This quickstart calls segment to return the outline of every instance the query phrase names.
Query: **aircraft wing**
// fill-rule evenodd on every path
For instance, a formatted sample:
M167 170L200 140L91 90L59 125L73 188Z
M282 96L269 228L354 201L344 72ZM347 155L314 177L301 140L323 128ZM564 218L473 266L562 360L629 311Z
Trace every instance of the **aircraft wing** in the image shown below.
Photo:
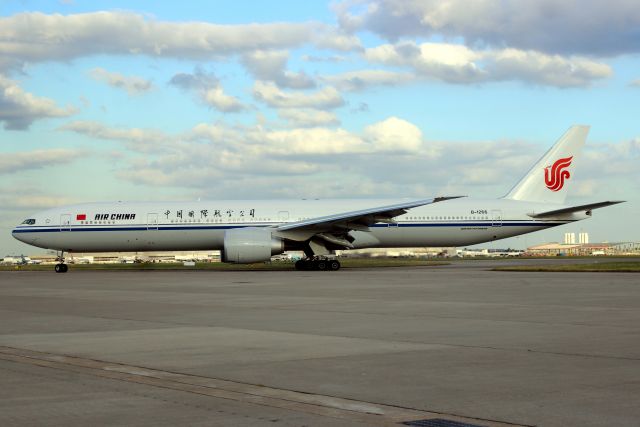
M338 236L352 230L363 231L369 231L368 227L376 223L394 223L393 218L406 213L408 209L461 197L439 197L431 199L416 200L407 202L329 215L285 224L276 227L276 231L279 235L296 240L305 239L318 234L322 234L322 238L336 244L349 247L349 243ZM330 236L335 233L334 237Z
M533 213L528 215L534 218L539 218L552 217L571 213L584 211L586 212L595 209L617 204L625 202L623 201L603 201L605 202L600 202L576 206L557 209L538 213Z

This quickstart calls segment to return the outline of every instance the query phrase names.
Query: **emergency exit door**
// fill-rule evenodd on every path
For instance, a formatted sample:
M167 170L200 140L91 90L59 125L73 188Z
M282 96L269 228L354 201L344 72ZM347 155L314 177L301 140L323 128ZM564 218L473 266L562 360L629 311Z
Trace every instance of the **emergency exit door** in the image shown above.
M147 230L158 230L158 214L156 213L148 213L147 216Z
M502 211L500 210L492 210L492 227L501 227L502 225Z
M278 214L278 221L281 222L288 222L289 220L289 212L287 211L279 211Z
M69 214L62 214L60 217L60 231L70 231L71 227L70 228L70 223L71 215Z

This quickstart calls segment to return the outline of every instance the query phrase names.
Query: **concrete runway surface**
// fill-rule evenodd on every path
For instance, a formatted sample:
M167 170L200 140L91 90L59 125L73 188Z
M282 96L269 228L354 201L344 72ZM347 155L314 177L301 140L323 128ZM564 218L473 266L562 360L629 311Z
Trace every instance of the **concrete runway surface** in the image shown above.
M517 273L489 271L491 260L436 267L369 269L345 269L338 272L268 272L179 271L101 272L0 272L0 425L269 425L296 426L389 425L418 420L433 420L422 425L448 426L475 425L491 426L508 425L582 426L640 425L640 275L625 273Z

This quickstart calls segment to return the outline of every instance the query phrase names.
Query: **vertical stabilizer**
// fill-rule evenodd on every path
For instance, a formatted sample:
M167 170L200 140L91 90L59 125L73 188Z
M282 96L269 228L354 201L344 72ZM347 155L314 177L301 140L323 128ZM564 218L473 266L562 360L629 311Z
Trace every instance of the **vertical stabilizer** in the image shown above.
M576 125L570 128L542 157L533 167L504 198L518 200L545 203L564 204L567 193L572 186L576 161L585 142L590 126Z

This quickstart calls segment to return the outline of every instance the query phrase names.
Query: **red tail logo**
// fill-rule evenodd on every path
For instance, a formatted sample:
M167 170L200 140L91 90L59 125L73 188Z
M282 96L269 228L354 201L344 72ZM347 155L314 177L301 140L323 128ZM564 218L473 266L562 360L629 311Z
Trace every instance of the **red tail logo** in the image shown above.
M545 169L545 183L547 188L553 191L558 191L563 188L565 179L571 178L570 172L566 170L571 164L573 156L565 158L558 159L552 166L547 166Z

